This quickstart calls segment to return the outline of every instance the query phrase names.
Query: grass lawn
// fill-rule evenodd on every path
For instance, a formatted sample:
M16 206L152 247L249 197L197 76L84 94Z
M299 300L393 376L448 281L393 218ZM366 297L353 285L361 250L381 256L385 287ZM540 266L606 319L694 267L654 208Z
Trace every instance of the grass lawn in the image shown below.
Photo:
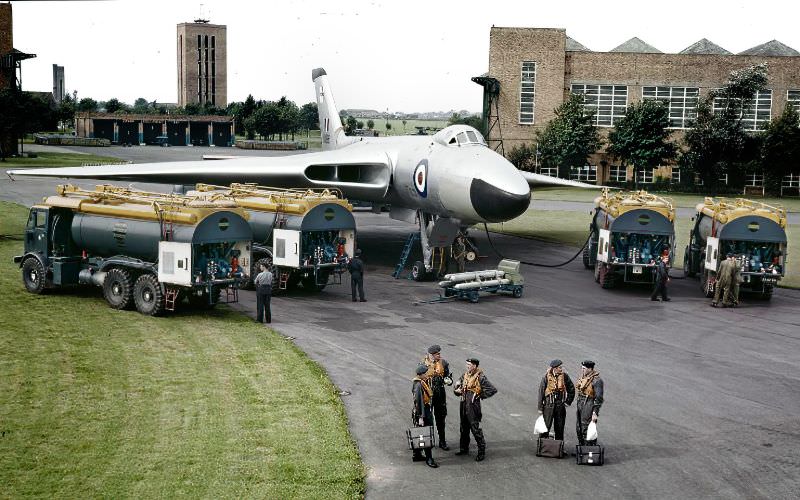
M81 166L87 164L96 164L119 163L124 160L114 157L76 153L36 152L37 158L22 157L14 158L7 158L5 162L0 162L0 169L35 167L66 167Z
M600 194L600 190L572 188L537 188L533 190L533 200L542 200L571 201L582 202L592 202ZM662 193L652 192L672 199L675 207L686 208L694 208L698 204L703 202L704 196L699 194L669 193ZM800 198L781 198L767 197L763 198L753 197L751 199L775 206L783 206L789 212L800 212ZM726 195L727 198L743 197Z
M92 498L182 498L360 498L364 491L364 470L356 447L349 434L343 405L323 370L281 336L222 305L210 312L185 311L162 318L149 318L133 311L114 311L105 304L98 288L89 288L38 295L27 294L11 257L21 252L22 242L0 238L0 380L0 481L3 497ZM27 209L0 201L0 235L20 234Z
M548 210L528 210L525 214L511 221L501 224L490 224L488 229L498 232L558 242L579 247L586 241L591 215L587 212ZM789 224L787 232L788 246L787 256L788 260L786 275L780 283L781 286L796 288L800 287L800 258L792 257L800 254L800 224ZM677 217L675 223L677 253L674 260L674 268L682 269L685 247L688 243L689 233L693 224L690 218L682 217Z

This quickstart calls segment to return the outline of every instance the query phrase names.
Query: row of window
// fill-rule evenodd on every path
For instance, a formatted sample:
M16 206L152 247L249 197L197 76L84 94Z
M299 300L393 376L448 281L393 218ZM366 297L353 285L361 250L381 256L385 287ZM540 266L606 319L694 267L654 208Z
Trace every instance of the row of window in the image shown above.
M585 99L584 107L593 114L595 127L613 127L619 119L625 116L628 104L628 86L622 85L571 84L572 94L582 94ZM694 87L642 86L642 100L656 99L665 101L669 107L670 129L690 129L697 116L700 88ZM526 61L522 63L521 75L519 124L534 124L536 62ZM756 93L748 107L742 111L742 124L746 130L758 130L771 120L772 102L772 90L768 89ZM787 104L800 112L800 90L787 90ZM716 98L713 103L713 111L718 112L723 109L724 101L720 98Z
M571 167L570 172L570 179L583 182L592 183L597 183L597 165L586 165L581 167ZM623 183L628 181L627 167L618 165L610 165L609 170L609 182ZM654 183L656 179L656 169L646 169L638 172L638 182L644 184ZM753 173L745 176L745 186L752 187L764 187L764 175ZM790 174L785 176L782 182L782 187L789 188L800 188L800 174ZM681 183L681 169L674 165L671 170L671 183L676 184ZM557 168L540 168L540 174L557 177ZM719 180L727 184L729 178L725 173ZM696 183L702 184L701 179L695 179Z

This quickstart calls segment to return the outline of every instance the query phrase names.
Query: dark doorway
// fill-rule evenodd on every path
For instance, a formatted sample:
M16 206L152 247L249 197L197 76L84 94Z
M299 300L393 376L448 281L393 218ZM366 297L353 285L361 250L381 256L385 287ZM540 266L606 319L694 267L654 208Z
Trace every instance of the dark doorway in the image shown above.
M118 124L118 143L125 145L139 145L139 122L124 122L120 121Z
M231 125L228 123L213 123L213 142L215 146L221 147L225 147L230 145L231 133L230 134Z
M112 142L114 141L113 131L114 131L114 120L93 119L93 137L98 138L106 139Z
M208 134L209 122L190 122L190 144L197 146L203 146L208 145Z
M158 144L157 137L162 135L162 123L143 123L143 135L144 143L149 145L154 144Z
M169 144L175 146L183 146L187 145L186 136L186 132L187 122L167 122L167 134L169 138Z

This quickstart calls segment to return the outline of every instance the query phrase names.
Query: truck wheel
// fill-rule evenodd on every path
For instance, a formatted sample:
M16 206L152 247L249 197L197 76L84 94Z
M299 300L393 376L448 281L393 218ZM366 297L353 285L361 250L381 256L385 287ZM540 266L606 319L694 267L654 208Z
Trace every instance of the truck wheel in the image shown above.
M602 264L597 262L594 268L594 278L596 283L600 283L600 270L602 266Z
M683 266L684 276L689 277L696 277L696 272L692 271L689 250L689 246L687 245L685 250L684 257Z
M34 257L29 257L23 262L22 273L23 282L28 292L35 294L41 294L44 290L46 282L46 278L45 271L40 261Z
M164 310L165 305L164 300L164 294L156 276L149 273L144 273L135 282L133 294L137 310L144 315L156 316L161 314Z
M761 293L759 298L762 300L767 301L771 300L772 295L774 290L773 286L765 285L762 293Z
M602 264L600 272L600 284L603 289L610 289L616 287L616 276L612 269L606 264Z
M120 268L113 268L107 272L103 285L103 294L110 307L120 310L132 308L132 282L130 273L126 269Z
M583 264L586 269L590 269L594 267L591 259L592 255L592 249L593 233L591 233L589 240L583 250L582 257Z

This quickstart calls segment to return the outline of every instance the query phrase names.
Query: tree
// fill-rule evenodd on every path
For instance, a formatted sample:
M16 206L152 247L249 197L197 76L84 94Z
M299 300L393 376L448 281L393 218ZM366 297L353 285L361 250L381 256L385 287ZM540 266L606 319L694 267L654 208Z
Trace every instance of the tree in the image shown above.
M51 107L51 102L36 95L14 89L1 89L0 94L0 143L0 159L17 153L17 139L25 133L43 130L52 130L56 127L57 115Z
M148 100L142 97L135 99L133 107L133 112L136 113L143 114L148 113L152 111Z
M71 124L74 119L76 107L75 101L69 94L65 94L56 111L56 115L60 127L65 127L66 122Z
M239 117L238 118L244 127L247 139L251 140L254 139L255 129L247 125L252 124L254 120L249 120L258 107L251 93L248 96L242 105Z
M574 94L555 110L555 118L551 120L543 130L537 132L537 142L541 160L539 165L550 168L557 168L559 177L568 177L570 167L585 165L587 158L599 149L602 143L596 129L593 124L593 116L584 109L584 95Z
M771 193L780 194L780 188L783 177L789 174L797 174L800 167L800 115L791 105L787 105L782 115L772 120L766 128L763 134L760 153L759 164L761 170L764 174L765 189Z
M368 119L366 124L368 129L371 130L374 128L374 122L372 119Z
M508 160L519 169L526 171L534 171L536 164L536 148L523 143L521 145L513 147L509 153Z
M692 129L687 132L684 138L685 151L679 158L679 165L689 172L697 174L702 180L705 187L715 196L719 190L719 180L724 175L736 175L740 173L747 162L744 154L747 150L748 136L742 125L742 118L745 110L751 105L756 92L765 88L767 83L767 67L763 63L732 72L726 85L721 89L710 93L698 106L697 118ZM718 110L714 112L715 98Z
M353 132L357 127L357 120L352 116L347 116L345 124L346 132L347 133L349 134Z
M646 168L653 168L674 158L676 153L676 145L668 140L671 133L668 129L670 123L668 106L663 101L645 100L631 105L627 108L626 115L617 122L613 130L609 134L607 152L619 160L624 165L631 164L634 168L634 182L638 186L639 173Z
M319 128L318 106L316 102L310 102L303 105L300 109L300 120L301 128L303 128L307 131L307 135L309 134L310 130Z
M403 119L402 122L404 133L406 129L407 120ZM387 130L391 129L390 128L390 124L387 124Z
M116 98L112 98L105 102L105 108L107 113L127 112L128 106L124 103L120 101Z
M356 125L357 125L356 128L361 129L365 128L364 127L364 122L359 120Z
M391 123L387 121L385 125L386 130L388 136L388 132L392 129L392 125Z
M88 98L83 98L78 102L77 107L77 111L86 112L93 112L97 111L98 107L98 103L94 99L86 97Z
M448 122L449 125L462 124L470 126L478 130L485 135L485 131L483 129L483 121L481 115L470 115L462 117L457 113L453 113L451 117Z

